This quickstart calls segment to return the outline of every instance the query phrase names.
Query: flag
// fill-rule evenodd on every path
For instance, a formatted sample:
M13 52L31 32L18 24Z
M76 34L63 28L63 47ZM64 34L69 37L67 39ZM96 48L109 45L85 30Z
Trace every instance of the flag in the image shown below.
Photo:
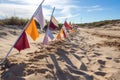
M65 39L67 36L65 32L63 30L63 35Z
M58 26L58 21L56 20L54 16L52 16L51 20L57 28L59 25Z
M68 31L69 29L70 31L71 27L65 20L64 25Z
M32 19L27 27L25 31L26 31L27 34L31 36L31 37L34 41L39 37L39 33L36 26L34 19L32 17Z
M27 37L25 32L23 32L19 39L17 41L15 45L14 44L14 48L16 48L19 52L24 49L29 48L30 48Z
M65 26L64 25L62 26L64 37L65 39L68 35L68 33Z
M43 41L43 44L48 45L49 40L48 42L48 36L46 34Z
M36 11L34 15L35 20L39 23L42 29L43 29L46 23L44 18L42 9L42 5L40 5L38 9Z
M76 31L73 29L72 28L71 33L74 33Z
M50 38L52 41L54 38L54 37L50 29L48 28L46 32L46 33Z
M61 36L60 33L58 33L57 38L59 40L61 40Z
M50 26L53 30L57 29L55 28L58 27L58 22L53 15L50 21L49 28Z
M63 35L63 29L61 29L60 32L61 37L63 37L64 33Z
M61 29L58 34L57 36L58 37L56 38L61 40L63 36L63 30Z

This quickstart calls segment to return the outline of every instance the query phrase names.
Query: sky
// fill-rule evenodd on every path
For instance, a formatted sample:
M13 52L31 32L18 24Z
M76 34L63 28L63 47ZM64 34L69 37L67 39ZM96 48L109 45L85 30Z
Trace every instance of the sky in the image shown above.
M43 13L46 20L49 20L53 9L55 6L55 12L54 10L53 16L57 19L59 23L63 23L67 17L67 21L69 22L76 23L86 23L104 20L119 19L120 19L120 0L45 0L43 4L42 3ZM7 18L12 16L16 16L22 18L26 18L30 19L33 14L39 5L42 1L43 0L0 0L0 19Z

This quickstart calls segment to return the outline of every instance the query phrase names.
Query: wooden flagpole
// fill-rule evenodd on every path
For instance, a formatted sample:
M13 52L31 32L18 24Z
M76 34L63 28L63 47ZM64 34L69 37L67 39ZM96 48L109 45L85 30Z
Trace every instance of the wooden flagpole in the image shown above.
M34 13L28 22L25 26L19 37L17 39L13 46L12 46L8 52L5 56L3 60L2 60L0 64L3 64L4 62L7 58L10 53L14 47L14 46L22 35L25 30L30 23L32 19L34 16L34 14L38 13L38 10L41 5L42 5L45 0L43 0L39 6Z

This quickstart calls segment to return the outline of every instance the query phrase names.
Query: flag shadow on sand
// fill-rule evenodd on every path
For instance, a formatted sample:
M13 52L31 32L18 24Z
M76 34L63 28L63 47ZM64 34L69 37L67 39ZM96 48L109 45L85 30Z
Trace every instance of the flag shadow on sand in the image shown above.
M83 76L85 78L85 80L93 80L93 76L90 75L85 72L77 68L76 65L73 64L72 61L70 60L69 57L67 56L69 53L66 51L65 50L59 48L57 49L57 53L67 63L66 66L68 68L69 72L74 73L74 74L80 75L79 78L77 77L77 78L75 76L73 76L71 74L72 78L69 76L70 77L70 80L79 80L80 79L80 76ZM56 68L61 71L60 67L58 66L57 60L55 59L55 56L53 55L51 56L51 59L53 59L54 63L57 64L55 66L57 66ZM62 73L63 74L64 78L66 77L66 75L64 75L64 73ZM81 68L83 64L80 65ZM62 80L67 80L67 79L62 79ZM53 57L54 56L54 57ZM61 74L61 73L60 73ZM75 78L76 78L76 79ZM61 80L61 79L60 80Z
M50 54L50 56L53 62L56 69L56 78L57 76L56 80L57 80L58 77L58 80L79 80L79 76L74 76L70 74L70 73L65 71L61 69L59 65L55 56L56 55Z

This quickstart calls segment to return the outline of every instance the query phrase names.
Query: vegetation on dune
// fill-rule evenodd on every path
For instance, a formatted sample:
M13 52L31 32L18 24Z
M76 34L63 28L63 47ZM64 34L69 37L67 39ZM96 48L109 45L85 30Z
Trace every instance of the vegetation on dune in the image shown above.
M84 27L89 27L90 28L95 27L99 27L108 25L112 25L113 26L120 23L120 19L116 19L118 20L107 20L96 22L90 23L78 24L79 26Z
M2 19L0 19L0 25L4 26L5 25L17 25L22 27L22 28L26 25L29 20L30 19L25 19L17 17L11 16L13 17ZM39 27L37 28L40 28L38 23L35 21L37 26ZM59 24L59 28L61 28L63 24ZM46 20L47 24L50 22ZM47 28L47 25L44 27Z
M28 20L29 19L26 19L15 17L12 16L12 17L4 19L1 19L0 21L0 25L21 25L19 26L24 25L25 25Z
M29 20L30 19L25 19L17 17L11 16L13 17L2 19L0 19L0 25L4 25L2 26L7 25L15 25L24 26ZM107 20L96 22L89 23L77 24L78 25L81 27L89 27L87 28L99 27L109 25L113 26L120 23L120 19L116 19L118 20ZM61 28L63 24L59 24L59 28ZM46 21L48 25L49 22L50 21ZM37 22L35 23L38 25L39 25ZM47 25L46 26L47 28ZM38 26L38 28L39 28L39 27Z

